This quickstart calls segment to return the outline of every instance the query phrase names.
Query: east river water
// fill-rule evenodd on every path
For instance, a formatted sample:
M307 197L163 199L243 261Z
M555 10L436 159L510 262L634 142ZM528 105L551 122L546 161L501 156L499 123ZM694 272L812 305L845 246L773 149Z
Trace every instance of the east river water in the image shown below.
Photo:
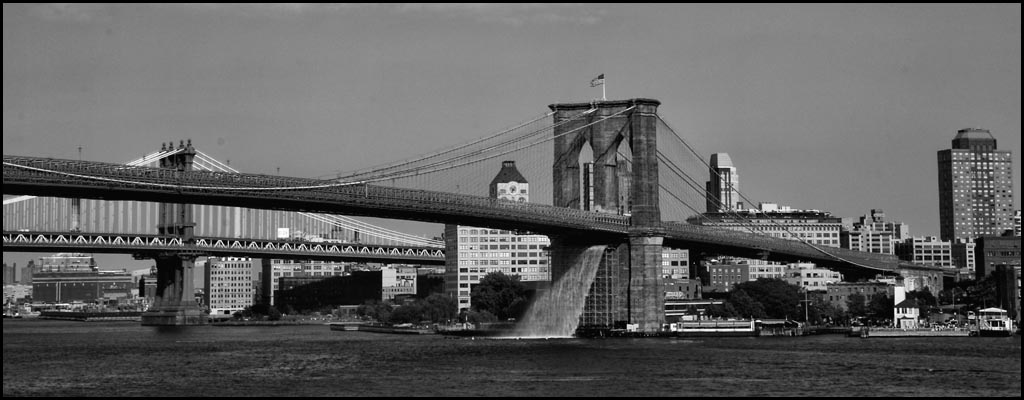
M404 335L334 331L323 325L226 327L214 326L164 328L144 327L132 322L81 322L4 319L3 324L3 396L684 396L905 396L980 397L1021 395L1021 338L853 338L840 335L748 338L540 339L457 339L434 335Z

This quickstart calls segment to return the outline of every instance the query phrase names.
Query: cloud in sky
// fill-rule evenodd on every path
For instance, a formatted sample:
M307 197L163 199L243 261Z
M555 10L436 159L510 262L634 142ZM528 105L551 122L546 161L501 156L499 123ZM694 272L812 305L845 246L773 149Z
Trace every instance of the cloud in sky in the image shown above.
M354 4L346 3L334 4L312 3L278 3L274 4L191 4L169 5L145 5L150 7L175 8L205 12L214 12L243 17L261 17L265 18L298 16L328 12L341 13L370 9L406 15L441 16L470 19L482 23L497 23L516 26L551 23L589 25L601 22L606 13L603 9L585 5L563 4L499 4L477 3L427 4L416 3L396 4ZM49 21L69 21L82 23L110 21L114 5L68 3L36 4L32 10L32 16Z
M436 4L425 4L414 3L398 5L396 10L407 13L421 12L437 14L444 13L459 17L468 17L484 23L503 23L517 26L535 23L567 23L588 25L600 22L605 13L604 10L591 6L564 4L498 4L476 3Z
M109 5L95 4L65 3L35 4L29 11L31 15L46 21L66 21L83 23L101 21L99 22L107 21L111 18Z

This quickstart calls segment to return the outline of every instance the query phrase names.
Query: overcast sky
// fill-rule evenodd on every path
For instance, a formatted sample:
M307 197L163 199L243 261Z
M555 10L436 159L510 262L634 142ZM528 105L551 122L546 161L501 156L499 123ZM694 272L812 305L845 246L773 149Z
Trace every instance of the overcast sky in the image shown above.
M856 217L881 207L889 218L908 223L914 236L939 235L936 151L948 148L957 130L972 126L991 130L1000 148L1013 151L1015 208L1020 209L1021 55L1021 4L694 5L412 4L342 5L163 5L3 4L3 154L74 158L107 162L126 162L158 149L161 143L191 138L198 149L245 172L313 177L397 160L480 137L547 111L547 104L599 99L601 90L588 84L597 74L605 74L609 100L642 97L660 100L659 114L706 156L716 152L728 152L739 171L740 191L753 200L827 211L839 217ZM428 224L392 225L420 235L439 235L440 227Z

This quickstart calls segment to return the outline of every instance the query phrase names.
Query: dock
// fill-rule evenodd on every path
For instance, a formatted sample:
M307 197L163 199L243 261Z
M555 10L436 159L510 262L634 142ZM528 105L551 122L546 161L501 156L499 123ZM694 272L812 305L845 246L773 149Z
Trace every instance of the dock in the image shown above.
M860 329L851 331L850 336L858 336L862 338L889 337L889 338L898 337L964 337L973 336L971 329L909 329L887 328L874 328L860 327Z

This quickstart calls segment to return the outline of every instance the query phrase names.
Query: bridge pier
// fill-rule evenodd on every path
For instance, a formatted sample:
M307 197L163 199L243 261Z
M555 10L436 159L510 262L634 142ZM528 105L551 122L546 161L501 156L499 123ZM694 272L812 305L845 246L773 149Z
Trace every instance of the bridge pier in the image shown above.
M149 309L141 315L141 325L201 325L207 323L207 317L194 299L195 255L175 253L164 253L155 257L157 268L157 278L156 299Z
M197 325L207 323L207 318L195 300L194 275L195 259L200 254L177 252L160 253L155 258L157 266L157 278L156 299L153 305L142 316L142 325ZM192 204L160 203L160 208L158 228L159 234L179 238L185 243L194 243L194 226ZM193 160L196 153L189 139L187 147L183 140L179 146L179 153L160 159L160 167L180 171L190 171L193 167ZM173 150L173 141L168 149L162 146L162 150Z
M663 245L664 237L641 233L629 235L629 294L628 298L629 316L629 323L637 325L640 332L657 332L662 329L665 319L664 285L662 269Z

